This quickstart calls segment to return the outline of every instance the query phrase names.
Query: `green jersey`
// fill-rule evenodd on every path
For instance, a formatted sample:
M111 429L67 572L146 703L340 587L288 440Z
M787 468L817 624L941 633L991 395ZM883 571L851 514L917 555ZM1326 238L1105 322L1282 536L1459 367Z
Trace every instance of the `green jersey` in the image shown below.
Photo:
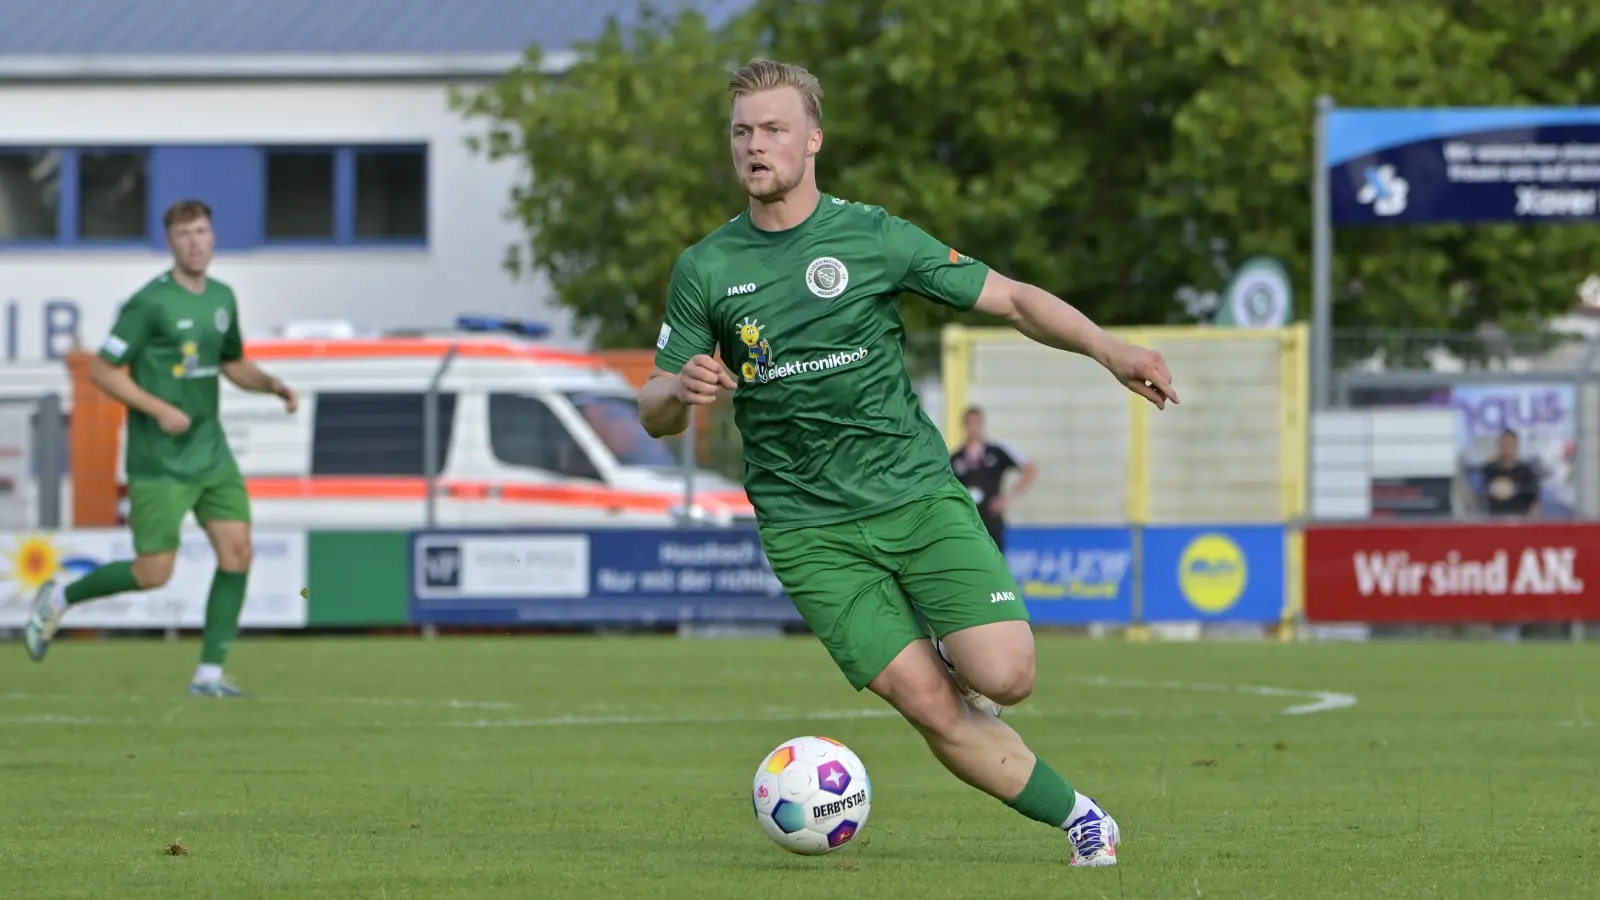
M756 228L744 212L680 255L672 273L665 320L657 342L656 365L675 374L694 355L711 354L718 345L739 386L734 394L735 419L743 441L746 492L765 528L846 522L900 506L932 491L952 477L945 441L919 405L905 363L899 297L908 291L960 310L974 306L989 269L880 208L824 195L808 220L789 230L770 232Z
M128 478L161 478L194 481L235 464L219 420L219 365L243 357L235 294L226 284L208 277L203 291L194 294L165 272L141 288L123 306L98 355L108 363L128 366L131 379L146 391L178 408L190 418L190 428L180 435L168 435L152 417L133 409L128 411L126 465Z

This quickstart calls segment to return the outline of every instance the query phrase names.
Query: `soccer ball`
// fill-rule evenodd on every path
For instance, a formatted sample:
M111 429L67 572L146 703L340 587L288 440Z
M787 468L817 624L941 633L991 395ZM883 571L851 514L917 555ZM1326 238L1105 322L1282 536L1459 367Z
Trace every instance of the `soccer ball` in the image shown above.
M870 810L871 786L865 767L856 754L835 739L809 735L788 740L765 757L754 778L753 803L758 824L782 848L799 855L819 855L833 852L852 840L865 825Z

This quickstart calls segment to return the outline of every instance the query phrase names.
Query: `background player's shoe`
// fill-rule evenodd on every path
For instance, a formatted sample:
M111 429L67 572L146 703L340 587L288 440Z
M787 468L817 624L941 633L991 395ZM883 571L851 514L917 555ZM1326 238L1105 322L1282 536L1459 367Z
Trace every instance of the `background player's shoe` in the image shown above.
M190 683L188 691L191 695L213 697L245 697L245 693L225 680L219 679L210 681L195 681Z
M1071 867L1100 867L1116 865L1116 848L1120 841L1120 831L1115 821L1091 800L1087 809L1068 822L1064 827L1072 847Z
M56 580L50 580L41 586L37 592L25 627L24 638L25 647L31 659L37 662L43 659L56 632L66 608L65 600L57 596L59 588Z
M998 718L1002 714L1004 707L972 688L958 672L949 657L942 641L934 637L935 646L940 657L958 687L969 702L981 711L987 712Z

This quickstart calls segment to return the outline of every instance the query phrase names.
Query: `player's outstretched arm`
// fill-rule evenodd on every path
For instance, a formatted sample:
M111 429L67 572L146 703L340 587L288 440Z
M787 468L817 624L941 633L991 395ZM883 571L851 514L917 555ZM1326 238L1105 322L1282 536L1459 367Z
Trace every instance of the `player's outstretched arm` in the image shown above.
M708 355L702 354L690 358L677 375L656 367L640 392L638 400L641 425L653 438L679 434L688 428L691 406L715 403L721 389L734 390L736 384L721 363Z
M287 411L293 413L297 407L297 398L293 390L276 378L263 371L252 360L240 358L221 363L220 369L223 375L240 389L248 392L273 394L283 399Z
M1125 386L1164 409L1167 402L1178 403L1179 399L1172 385L1172 376L1159 352L1127 343L1111 336L1073 306L1041 288L1005 277L991 270L987 275L975 308L1008 321L1021 333L1042 344L1093 358L1104 366Z

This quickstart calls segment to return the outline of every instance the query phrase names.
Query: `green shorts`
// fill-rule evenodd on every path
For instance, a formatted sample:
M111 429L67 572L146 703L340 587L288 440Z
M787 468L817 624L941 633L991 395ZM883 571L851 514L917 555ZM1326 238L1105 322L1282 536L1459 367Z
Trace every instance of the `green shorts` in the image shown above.
M828 525L761 529L762 544L774 572L808 626L816 634L853 687L860 691L910 643L927 635L918 614L940 638L962 629L1002 621L1028 621L1027 609L1005 560L988 533L969 492L952 477L947 485L903 506L858 520Z
M164 479L131 479L128 485L129 521L135 552L141 556L173 552L179 548L184 519L191 510L202 525L215 521L251 522L251 514L248 492L242 476L233 466L196 481L183 481Z

